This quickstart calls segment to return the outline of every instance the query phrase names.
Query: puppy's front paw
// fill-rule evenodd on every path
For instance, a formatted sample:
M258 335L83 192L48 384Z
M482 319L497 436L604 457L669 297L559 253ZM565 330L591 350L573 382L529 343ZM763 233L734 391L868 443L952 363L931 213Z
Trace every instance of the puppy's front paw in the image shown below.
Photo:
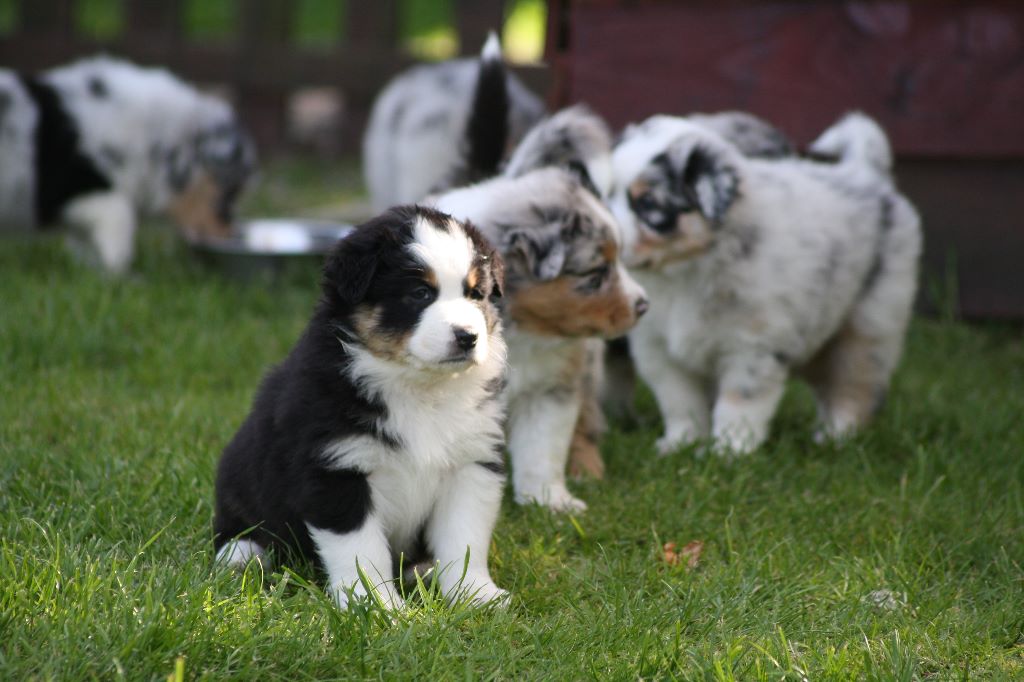
M673 454L682 448L693 444L699 440L702 436L700 429L694 424L684 423L668 425L665 434L657 440L655 444L658 455L662 457Z
M383 583L374 587L374 594L371 598L361 581L348 588L337 586L330 590L340 610L347 610L354 602L371 599L390 611L396 611L404 607L405 603L390 583Z
M715 435L712 446L712 451L715 455L724 459L730 459L745 456L751 454L758 446L760 442L748 434L733 432Z
M507 606L510 600L510 592L496 586L493 582L488 580L487 582L475 584L468 589L467 595L472 603L480 605L487 604L493 604L497 606L503 607Z
M659 457L665 457L674 453L682 447L685 443L677 438L670 437L666 435L658 439L655 444L656 450Z
M557 512L584 512L588 506L581 500L572 495L563 484L549 485L538 491L526 490L517 490L515 498L518 504L539 504Z

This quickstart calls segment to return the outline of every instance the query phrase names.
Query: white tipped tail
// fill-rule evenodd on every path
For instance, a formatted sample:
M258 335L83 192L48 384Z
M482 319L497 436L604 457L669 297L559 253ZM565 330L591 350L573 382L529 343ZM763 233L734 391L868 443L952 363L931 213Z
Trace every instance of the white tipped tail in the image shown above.
M480 56L481 60L502 60L502 52L500 42L496 32L490 31L481 51Z
M862 112L850 112L822 133L808 147L809 152L816 155L832 158L841 163L851 162L865 164L880 172L887 174L892 170L892 151L886 134L878 123Z

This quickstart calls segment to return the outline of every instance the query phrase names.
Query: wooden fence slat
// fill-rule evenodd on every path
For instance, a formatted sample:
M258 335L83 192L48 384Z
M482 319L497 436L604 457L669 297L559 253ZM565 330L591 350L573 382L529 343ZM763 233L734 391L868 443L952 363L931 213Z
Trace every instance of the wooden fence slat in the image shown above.
M72 0L18 0L17 12L19 19L20 29L26 33L39 34L45 34L52 37L69 36L73 34L72 5Z
M399 35L397 0L377 0L373 2L359 2L351 1L347 3L347 38L350 45L364 48L369 47L383 48L384 50L393 51L398 47Z
M475 54L482 46L490 30L494 30L500 34L503 22L504 0L456 0L456 26L459 39L460 52L464 54Z
M286 80L288 73L288 43L291 33L293 13L297 6L288 0L247 0L241 4L241 36L240 45L241 59L235 64L240 74L234 80L239 83L237 94L238 105L246 112L246 124L258 143L264 146L277 146L284 140L288 89L270 86L268 82Z
M143 36L150 41L155 38L177 42L181 36L183 3L179 0L161 0L157 3L150 0L123 0L126 17L126 34Z

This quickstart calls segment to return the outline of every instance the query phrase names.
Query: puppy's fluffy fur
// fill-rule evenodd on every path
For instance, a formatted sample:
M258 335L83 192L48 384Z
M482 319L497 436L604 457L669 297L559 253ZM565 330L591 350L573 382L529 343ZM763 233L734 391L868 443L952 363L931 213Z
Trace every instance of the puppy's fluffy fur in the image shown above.
M757 447L765 438L787 377L793 372L807 379L817 395L822 436L843 436L865 423L881 402L898 361L916 287L917 262L921 246L919 219L912 205L895 189L889 173L890 148L880 128L862 114L852 114L822 135L812 148L839 157L834 165L793 158L763 160L744 157L736 147L701 124L667 117L635 127L614 150L613 163L617 189L611 205L623 228L628 259L651 298L651 312L630 335L631 351L640 375L653 389L666 425L658 446L663 453L710 434L722 452L745 453Z
M364 139L363 154L366 183L375 211L394 204L418 201L429 194L489 177L495 174L506 153L544 113L543 103L512 74L505 71L498 41L492 34L479 58L453 60L436 64L417 66L395 77L379 94L373 106Z
M81 231L107 271L122 272L132 260L137 212L170 212L188 237L226 233L235 203L256 162L252 144L241 130L229 106L190 87L164 70L143 68L118 60L102 57L83 60L33 77L0 70L0 226L24 228L45 227L64 222Z
M540 503L556 510L580 510L586 505L567 490L565 472L570 447L586 449L600 463L592 433L573 437L585 403L589 344L597 337L622 336L648 307L644 293L624 268L619 257L619 234L613 218L601 201L568 169L551 167L525 171L518 178L502 177L442 195L434 200L440 209L473 221L504 255L507 269L507 307L510 378L507 393L509 413L507 429L515 498L519 503Z
M501 390L505 368L505 348L496 301L502 294L502 261L474 228L428 208L404 207L390 211L364 225L338 244L325 266L322 297L305 332L286 359L266 376L246 421L223 453L218 472L214 530L220 559L239 564L272 546L283 547L319 560L341 605L363 590L359 572L364 572L387 604L399 603L392 581L394 561L401 552L410 566L423 549L439 563L440 585L450 597L463 590L476 600L489 601L506 595L491 581L486 558L504 487Z

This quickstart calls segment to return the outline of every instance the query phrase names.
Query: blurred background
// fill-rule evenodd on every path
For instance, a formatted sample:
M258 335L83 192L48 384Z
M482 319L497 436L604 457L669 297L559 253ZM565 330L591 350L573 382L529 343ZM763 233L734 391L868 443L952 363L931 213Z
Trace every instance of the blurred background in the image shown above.
M489 29L500 29L505 52L520 77L552 107L585 101L617 127L652 114L744 109L769 119L802 146L848 109L862 109L885 125L897 153L897 181L922 211L927 241L921 305L932 312L976 318L1024 319L1024 3L1007 0L914 0L879 2L824 0L689 0L143 0L0 0L0 65L33 72L103 50L147 65L161 65L231 100L258 141L262 157L316 158L342 168L357 168L361 136L373 98L392 75L416 62L477 53ZM346 182L358 184L356 171L344 175Z

